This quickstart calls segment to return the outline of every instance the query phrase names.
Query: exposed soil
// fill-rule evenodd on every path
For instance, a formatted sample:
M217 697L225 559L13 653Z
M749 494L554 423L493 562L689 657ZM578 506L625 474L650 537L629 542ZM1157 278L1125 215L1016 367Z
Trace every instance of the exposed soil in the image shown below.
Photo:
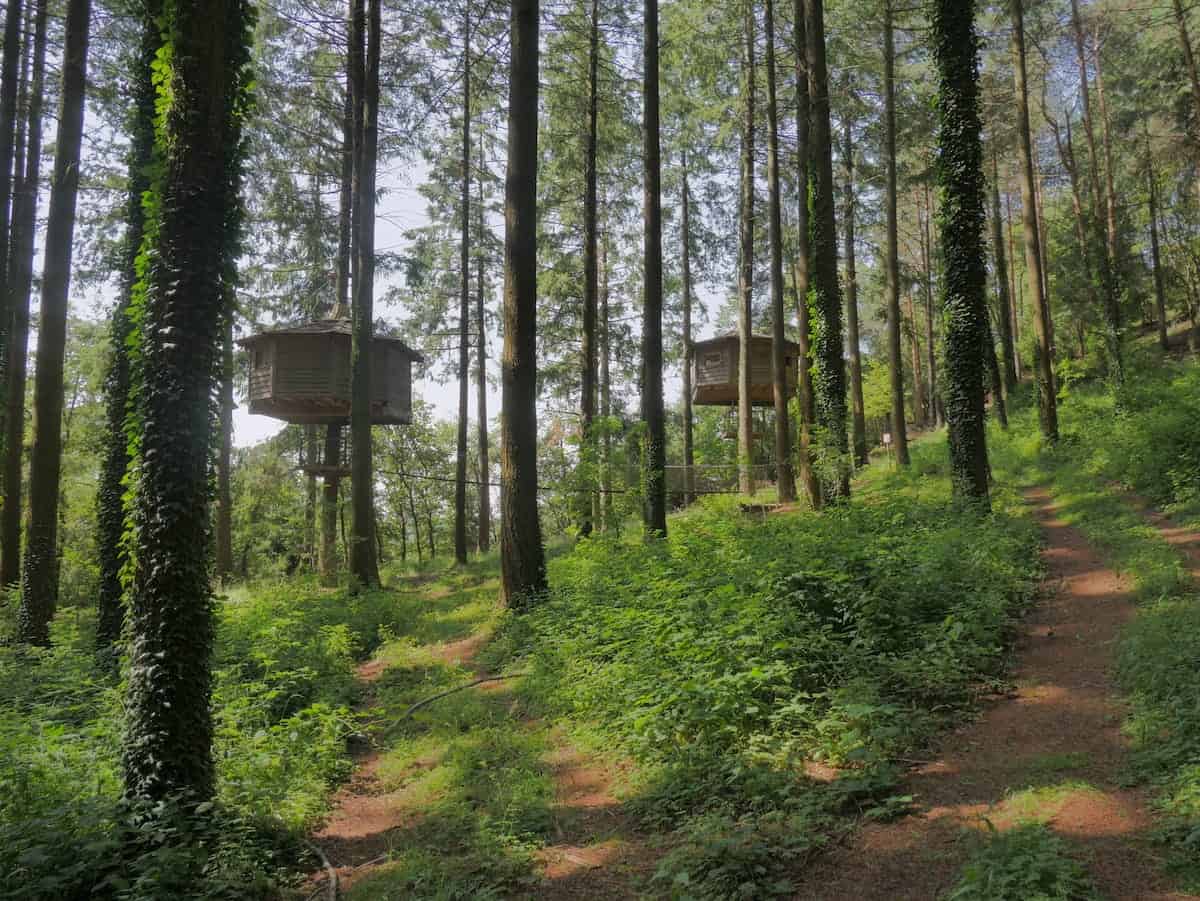
M1029 818L1044 822L1079 849L1103 894L1114 901L1160 901L1197 897L1173 892L1147 835L1152 826L1143 793L1120 786L1127 745L1118 730L1125 711L1116 696L1111 673L1119 630L1135 613L1128 585L1101 560L1080 534L1056 518L1054 503L1045 491L1027 493L1044 533L1047 576L1042 599L1022 624L1014 670L1017 689L1010 698L994 702L976 721L944 737L936 760L911 770L904 791L917 797L918 813L894 823L867 825L844 845L818 861L804 879L797 898L855 901L935 899L952 887L970 846L968 830L985 828L988 820L999 830Z

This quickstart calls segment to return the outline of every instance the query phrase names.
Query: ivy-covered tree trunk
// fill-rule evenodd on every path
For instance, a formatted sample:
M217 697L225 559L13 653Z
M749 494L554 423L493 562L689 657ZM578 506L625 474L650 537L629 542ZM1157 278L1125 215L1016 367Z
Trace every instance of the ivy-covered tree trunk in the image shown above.
M866 435L865 412L858 312L858 298L856 264L855 231L854 149L851 119L846 115L844 122L843 163L845 171L843 187L844 217L843 227L845 262L845 280L847 315L847 335L849 351L851 388L852 432L852 446L855 466L866 466L869 461Z
M663 275L661 185L659 41L657 0L646 0L644 7L643 135L644 187L644 271L645 285L643 298L641 416L646 427L644 524L648 533L665 536L667 528L666 512L665 457L666 441L663 384Z
M583 239L583 265L584 271L581 361L581 459L588 470L596 458L595 439L593 431L596 410L598 274L598 205L597 182L598 132L598 87L600 42L599 0L592 0L589 25L587 127L584 152L585 177ZM578 529L583 537L593 532L593 482L589 473L587 488L579 499L580 524Z
M791 432L789 410L788 370L786 360L786 325L784 307L782 215L779 162L779 134L774 17L774 1L766 0L764 20L766 46L768 134L768 170L770 265L773 337L772 352L772 372L774 387L775 431L775 449L778 497L781 502L790 503L797 497L791 459Z
M798 319L799 368L798 389L799 421L799 478L812 507L819 510L823 500L813 464L812 431L815 424L815 401L812 373L811 309L809 299L810 280L809 213L808 187L810 182L809 150L811 117L807 55L806 0L795 0L793 8L793 42L794 46L797 137L796 176L798 186L797 201L796 254L793 267Z
M1044 437L1052 443L1058 439L1057 401L1054 383L1053 360L1047 303L1040 274L1042 270L1042 250L1039 232L1034 183L1033 158L1028 99L1023 19L1023 0L1010 0L1013 29L1015 96L1017 104L1017 123L1020 153L1022 208L1026 266L1030 296L1032 300L1036 347L1035 361L1039 398L1040 427Z
M455 510L454 534L455 560L458 565L465 565L468 559L467 538L467 485L469 412L470 356L469 346L471 311L470 285L471 175L471 151L472 147L471 126L471 32L470 7L464 7L463 36L463 77L461 143L460 255L459 362L458 370L459 388L456 445Z
M891 434L898 464L905 467L910 463L906 423L903 369L898 248L897 182L896 161L897 152L894 69L895 56L892 0L884 0L884 81L886 185L885 194L887 246L885 252L887 323L891 401ZM920 404L916 403L916 410L920 411Z
M537 0L513 0L511 7L511 55L506 192L504 315L504 342L502 356L501 471L501 531L502 601L511 608L519 609L529 604L546 589L546 571L537 496L537 292L536 199L538 144L539 5Z
M0 514L0 586L18 585L20 578L22 491L25 421L24 414L27 374L29 324L41 158L48 0L38 0L35 13L32 70L26 128L28 144L22 173L14 191L12 218L12 238L8 268L10 276L9 305L11 316L7 337L6 365L3 378L8 415L4 420L3 510Z
M738 486L741 494L754 494L753 456L752 355L755 206L755 32L753 0L744 0L744 35L742 85L742 123L740 177L738 303L738 331L739 343L737 381L738 386L737 429Z
M18 637L26 643L49 645L49 627L57 600L57 541L59 486L62 452L62 419L64 400L64 368L67 316L83 122L91 0L70 0L67 12L56 151L45 243L37 352L34 407L34 434L31 467L29 522L22 575L22 594L18 620Z
M814 323L814 378L816 421L822 432L822 439L843 460L848 456L846 377L843 345L841 292L838 275L837 241L828 73L826 60L823 0L808 0L807 55L812 121L810 149L812 214L810 224L810 246ZM822 490L826 501L848 498L850 493L849 470L839 461L836 471L822 474Z
M215 631L209 575L209 464L213 443L213 400L219 378L222 328L229 314L240 231L241 129L246 114L251 13L245 0L178 0L163 9L163 34L173 51L158 86L161 175L155 192L157 216L146 274L137 399L140 439L133 518L136 564L130 599L131 656L125 709L124 778L127 797L159 802L183 794L202 801L214 793L210 656Z
M372 533L374 518L374 475L371 420L373 307L375 259L375 190L378 135L379 81L381 25L380 0L367 0L365 61L359 70L362 102L362 129L355 173L355 200L353 217L356 224L355 277L353 284L351 354L351 451L352 523L349 552L351 580L354 587L371 588L380 585L376 548ZM363 11L361 2L355 2L355 22L363 23ZM352 31L362 32L357 24Z
M944 266L943 311L945 325L945 403L949 437L953 488L957 496L987 507L989 474L984 421L984 343L987 338L984 232L985 212L978 71L978 37L974 27L975 0L934 0L932 7L932 36L938 86L938 178L942 200L939 215Z
M216 461L215 574L221 583L227 582L233 574L232 501L232 452L234 397L234 357L233 324L235 292L231 290L223 330L221 356L218 408L218 434Z

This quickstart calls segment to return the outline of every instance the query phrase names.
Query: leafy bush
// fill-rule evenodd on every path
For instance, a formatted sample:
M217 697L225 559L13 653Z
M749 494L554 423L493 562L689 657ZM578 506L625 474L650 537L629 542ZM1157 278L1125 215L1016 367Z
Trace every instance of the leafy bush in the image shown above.
M945 896L945 901L1093 901L1100 898L1083 865L1070 854L1065 842L1043 825L1033 824L1018 827L1003 833L992 831L970 858L956 887Z

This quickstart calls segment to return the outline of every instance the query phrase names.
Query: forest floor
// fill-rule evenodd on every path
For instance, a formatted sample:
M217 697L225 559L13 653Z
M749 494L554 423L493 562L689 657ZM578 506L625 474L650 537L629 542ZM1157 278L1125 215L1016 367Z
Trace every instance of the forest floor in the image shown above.
M1118 657L1138 623L1158 621L1140 605L1193 593L1200 582L1200 532L1175 522L1120 486L1050 460L999 464L1006 480L1028 486L1023 497L1042 535L1044 577L1036 602L1019 622L1008 675L1011 691L985 699L977 717L937 737L931 748L898 762L908 768L896 793L914 800L909 815L886 822L866 818L819 853L791 865L795 898L817 901L927 900L947 897L992 839L1035 827L1062 843L1059 854L1097 891L1045 897L1151 901L1200 899L1176 889L1169 876L1170 853L1159 840L1163 783L1145 770L1132 738L1142 711L1127 682L1118 683ZM454 898L629 899L665 893L651 881L675 839L648 826L627 804L637 767L579 724L569 726L530 706L519 672L498 673L493 638L503 622L494 570L480 566L402 583L397 589L426 610L413 633L390 637L358 671L368 743L315 840L338 871L343 898L376 901L417 896ZM314 895L324 887L324 873L314 874L307 888ZM502 679L442 694L498 674ZM976 888L970 899L1001 897ZM440 696L413 714L411 705Z

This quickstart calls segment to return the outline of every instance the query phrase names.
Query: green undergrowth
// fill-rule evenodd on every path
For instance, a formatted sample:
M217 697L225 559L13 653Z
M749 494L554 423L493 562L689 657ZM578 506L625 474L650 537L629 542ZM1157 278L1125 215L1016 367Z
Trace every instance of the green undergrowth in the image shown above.
M492 567L485 564L432 583L432 573L397 578L397 590L358 594L320 589L305 580L237 587L218 601L213 703L218 787L216 805L199 816L182 811L150 817L120 804L121 676L94 656L91 612L67 609L56 618L53 648L44 652L0 645L0 871L10 876L0 888L0 898L142 898L148 884L177 885L170 897L279 898L299 863L300 838L326 811L331 788L350 773L352 745L365 728L355 667L398 634L425 641L452 640L485 627L496 611L471 593ZM170 831L190 837L172 846ZM156 820L174 824L167 832ZM143 832L158 838L141 842Z
M944 901L1099 901L1100 897L1083 864L1073 856L1065 841L1042 824L1027 824L1000 833L993 829L978 839L955 887L944 896Z
M1200 595L1181 553L1150 525L1122 489L1129 488L1181 521L1195 525L1200 511L1200 366L1147 356L1135 356L1119 411L1112 391L1099 384L1074 386L1060 407L1061 441L1053 448L1044 447L1037 436L1033 411L1020 413L1010 435L992 434L992 461L1002 481L1049 486L1059 507L1058 516L1081 531L1131 582L1139 604L1138 616L1124 631L1118 652L1118 677L1133 709L1124 726L1135 747L1128 779L1156 787L1161 838L1170 852L1173 868L1187 888L1200 889L1200 736L1200 666Z

